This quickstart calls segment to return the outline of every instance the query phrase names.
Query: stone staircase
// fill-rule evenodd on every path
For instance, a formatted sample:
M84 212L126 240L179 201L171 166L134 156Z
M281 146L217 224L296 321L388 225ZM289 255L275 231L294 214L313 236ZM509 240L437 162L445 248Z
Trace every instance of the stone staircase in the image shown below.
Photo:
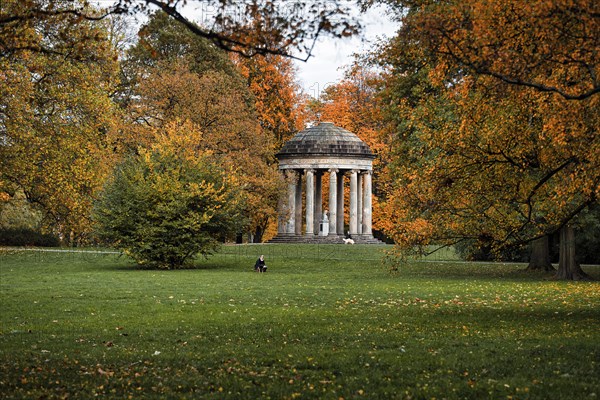
M277 235L266 243L294 243L317 244L344 244L343 240L344 236L340 235L321 236L311 235L280 234ZM381 240L377 239L370 235L353 235L352 238L355 242L355 244L385 244Z

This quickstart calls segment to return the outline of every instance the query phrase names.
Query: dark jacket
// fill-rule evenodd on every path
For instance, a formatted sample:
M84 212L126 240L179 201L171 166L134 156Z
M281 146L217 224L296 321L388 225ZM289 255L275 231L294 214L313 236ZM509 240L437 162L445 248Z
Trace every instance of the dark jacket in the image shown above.
M256 269L260 269L264 267L265 265L265 261L259 258L256 262L254 267L255 271Z

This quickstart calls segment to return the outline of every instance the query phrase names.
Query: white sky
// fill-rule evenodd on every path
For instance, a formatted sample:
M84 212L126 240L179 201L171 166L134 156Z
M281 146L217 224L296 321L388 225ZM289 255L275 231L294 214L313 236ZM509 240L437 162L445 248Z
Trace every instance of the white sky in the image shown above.
M344 68L352 63L354 53L363 53L371 50L379 37L392 37L397 29L396 23L387 18L385 11L381 8L369 9L371 10L361 16L363 31L361 36L348 39L322 38L316 45L311 58L306 62L297 61L299 83L309 95L316 97L329 85L343 78Z
M343 76L343 68L351 64L354 53L362 53L372 49L378 37L390 37L394 35L397 25L387 17L385 9L376 7L359 16L363 28L362 35L348 39L339 39L328 37L321 37L315 47L311 58L306 62L296 61L299 83L306 93L317 98L326 86L340 80ZM183 15L197 22L211 22L216 9L207 4L211 1L188 0L186 7L182 11ZM92 0L92 2L105 7L115 4L117 0ZM138 18L138 23L145 18Z
M317 43L313 51L313 55L307 62L297 61L299 83L306 93L317 98L326 86L340 80L343 76L343 68L351 63L353 54L368 51L376 41L378 37L392 37L396 30L396 23L391 21L387 16L384 7L373 7L364 14L360 14L358 8L355 9L356 14L360 20L363 30L360 36L347 39L340 39L324 36ZM188 1L186 8L191 13L184 12L184 16L191 16L193 20L210 24L216 9L202 1ZM346 0L349 6L353 6L353 0ZM296 0L287 0L291 2Z

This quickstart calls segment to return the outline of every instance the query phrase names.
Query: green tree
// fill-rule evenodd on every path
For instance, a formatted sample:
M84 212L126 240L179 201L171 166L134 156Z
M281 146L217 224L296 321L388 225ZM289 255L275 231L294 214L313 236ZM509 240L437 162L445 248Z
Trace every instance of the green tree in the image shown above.
M201 135L198 128L189 123L170 123L160 132L156 131L153 145L149 148L140 148L137 155L128 157L118 166L113 177L107 184L95 208L94 217L99 238L129 255L139 264L150 267L173 269L180 268L188 264L199 254L206 256L217 250L220 242L238 230L243 220L240 212L243 200L234 177L213 162L211 152L198 149L195 144Z
M41 226L41 221L43 216L41 212L32 206L27 199L22 189L20 189L11 196L6 196L9 197L5 200L0 201L0 230L19 229L25 229L35 231L39 230Z
M151 143L151 128L158 128L176 120L188 120L198 126L203 133L196 144L200 148L212 151L214 160L237 176L246 193L248 218L251 222L250 231L262 233L267 222L275 216L279 189L278 173L274 161L275 141L268 131L260 126L255 107L255 99L244 80L226 53L205 40L199 39L178 23L162 13L155 13L142 29L140 42L132 48L127 62L131 69L132 95L128 108L130 117L133 122L133 133L128 142L135 145L141 142Z

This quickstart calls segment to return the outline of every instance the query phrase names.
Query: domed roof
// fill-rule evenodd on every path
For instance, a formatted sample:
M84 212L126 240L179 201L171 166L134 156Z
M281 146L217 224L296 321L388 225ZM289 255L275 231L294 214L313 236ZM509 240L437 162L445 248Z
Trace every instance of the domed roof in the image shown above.
M351 132L335 125L331 122L322 122L317 125L310 127L297 133L294 137L285 143L280 151L276 156L279 158L286 158L296 156L308 156L312 155L325 156L329 155L334 156L343 156L366 158L371 159L375 157L371 150L358 136Z

